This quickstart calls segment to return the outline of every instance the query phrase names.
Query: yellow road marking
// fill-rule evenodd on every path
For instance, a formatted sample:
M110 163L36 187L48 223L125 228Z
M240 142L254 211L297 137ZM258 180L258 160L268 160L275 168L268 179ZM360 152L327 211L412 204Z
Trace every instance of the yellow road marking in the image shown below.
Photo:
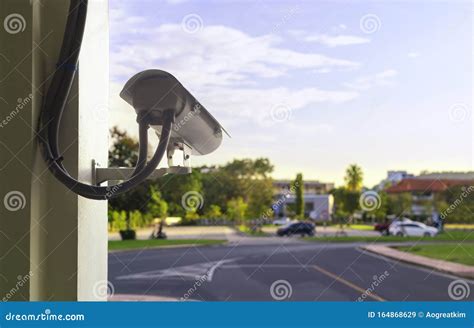
M372 292L373 293L366 293L366 290L330 272L316 265L313 265L313 268L319 272L324 274L351 288L363 294L365 293L367 296L378 301L386 301L386 300Z

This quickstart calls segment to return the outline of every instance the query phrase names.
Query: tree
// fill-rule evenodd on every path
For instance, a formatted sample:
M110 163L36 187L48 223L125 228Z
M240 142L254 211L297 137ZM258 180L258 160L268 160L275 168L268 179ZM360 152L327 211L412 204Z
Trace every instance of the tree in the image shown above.
M118 231L127 229L126 228L126 218L127 214L123 211L109 210L108 214L109 216L110 229L113 231Z
M440 214L440 217L443 219L444 223L474 223L474 186L454 186L447 189L435 197L435 207Z
M166 234L163 233L163 228L165 220L167 215L168 207L167 203L161 198L161 194L155 187L151 186L150 189L150 196L151 194L150 200L147 205L149 214L154 218L159 220L158 230L156 230L156 223L152 234L152 238L162 239L166 239Z
M213 219L221 218L223 216L221 210L220 206L213 204L209 206L208 210L204 214L206 218Z
M236 222L242 223L245 218L246 213L248 206L241 197L237 197L239 198L232 199L227 202L227 209L226 213L228 218L235 221Z
M115 125L110 131L111 137L113 144L109 152L109 166L114 167L134 167L138 160L139 145L137 140L129 136L126 131L122 131Z
M272 206L274 193L273 188L273 180L269 178L251 179L251 185L250 189L248 193L250 197L248 201L248 208L246 216L253 219L261 218L266 211Z
M109 166L120 167L133 167L136 163L138 159L138 141L128 135L127 132L121 130L114 126L110 131L113 142L111 149L109 151ZM131 230L131 214L134 211L139 211L143 212L149 199L149 182L144 182L125 194L118 195L109 201L109 210L124 211L126 214L125 218L126 226L125 225L126 230Z
M188 224L195 224L195 222L192 222L198 219L199 219L199 214L198 214L196 209L191 209L193 210L187 210L184 217L184 222Z
M168 209L168 204L161 197L161 193L153 186L150 187L150 192L151 196L149 201L147 205L148 211L152 216L154 218L165 219L167 215Z
M366 217L369 218L376 220L380 222L384 220L386 218L388 206L388 197L386 193L382 191L377 193L378 199L373 201L375 202L373 208L372 208L365 213Z
M294 184L295 188L295 198L296 196L295 203L295 213L297 217L301 219L304 218L304 200L303 191L304 187L303 182L303 177L301 173L298 173L295 180Z
M355 164L351 164L346 170L346 174L344 180L345 180L347 189L352 192L357 192L361 191L363 182L363 174L362 170L359 166Z
M168 203L169 207L168 209L171 216L185 217L189 210L183 206L184 198L187 193L191 191L202 196L203 201L196 205L195 214L202 213L203 207L207 200L204 196L202 189L202 177L199 169L193 169L192 174L182 175L167 175L158 179L157 184L162 194L162 198ZM194 218L197 215L193 215Z
M387 212L395 215L398 217L408 214L410 214L411 210L412 202L412 198L411 194L407 193L399 193L397 194L389 194L387 198Z
M246 217L257 218L262 216L271 206L273 202L273 184L270 175L273 170L273 166L268 159L262 158L253 160L251 159L236 159L225 165L211 168L203 167L202 179L203 193L207 203L203 205L207 212L207 206L213 204L217 205L226 212L228 201L232 199L242 198L248 206L246 213Z
M352 215L359 209L359 204L360 194L359 192L351 191L343 187L334 189L331 193L332 193L334 197L335 209L335 214L336 218L345 220Z
M126 193L121 194L109 200L109 208L112 210L124 211L127 213L126 216L127 230L130 230L131 226L130 221L130 213L136 210L142 212L146 211L148 202L150 197L149 194L149 182L144 182Z

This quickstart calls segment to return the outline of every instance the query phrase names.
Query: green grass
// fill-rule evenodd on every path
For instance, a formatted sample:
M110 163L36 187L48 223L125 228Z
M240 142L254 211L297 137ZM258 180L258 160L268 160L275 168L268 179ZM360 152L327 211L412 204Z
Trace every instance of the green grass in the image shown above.
M356 224L352 224L347 227L348 229L359 230L368 231L372 231L374 230L374 226L372 225Z
M269 235L262 231L254 231L247 226L245 225L238 225L240 226L236 226L236 228L238 231L251 236L260 236L260 237Z
M348 230L355 230L370 231L374 231L374 227L373 225L365 224L356 224L348 225L344 224L343 227ZM327 227L336 228L336 229L340 228L340 224L329 224L331 225L327 225ZM325 225L318 225L318 227L322 227Z
M467 230L474 230L474 224L445 224L444 227L446 229Z
M427 245L419 245L412 247L397 247L398 250L404 251L415 254L431 258L464 264L474 266L474 244L463 244L459 246L456 244L445 244Z
M127 240L123 241L121 240L108 242L108 249L111 250L143 249L167 246L190 245L188 246L197 245L212 245L221 244L227 242L224 240L192 239L154 239L152 240Z
M393 242L416 241L424 241L433 242L440 241L447 242L451 241L462 242L460 241L469 242L474 242L474 231L451 231L442 233L434 237L410 237L388 236L369 237L355 236L342 236L340 237L318 236L318 230L315 237L311 237L305 238L305 240L317 242L365 242L369 243L374 242Z

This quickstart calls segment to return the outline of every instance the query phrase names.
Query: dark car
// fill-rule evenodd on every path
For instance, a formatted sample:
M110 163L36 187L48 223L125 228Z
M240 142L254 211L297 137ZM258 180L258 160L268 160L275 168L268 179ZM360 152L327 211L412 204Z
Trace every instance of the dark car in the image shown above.
M388 222L383 222L385 223L380 223L375 225L374 228L374 230L379 232L383 235L389 236L389 229L390 223Z
M277 235L280 236L289 236L294 235L309 236L313 236L315 233L315 228L314 224L307 222L295 222L289 224L282 227L277 230Z

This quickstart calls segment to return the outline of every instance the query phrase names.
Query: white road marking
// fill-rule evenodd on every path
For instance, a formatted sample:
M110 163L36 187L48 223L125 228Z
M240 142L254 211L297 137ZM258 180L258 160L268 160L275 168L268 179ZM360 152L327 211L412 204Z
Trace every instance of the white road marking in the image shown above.
M223 260L225 261L220 261L213 265L208 271L206 275L207 277L207 281L210 282L211 282L215 271L218 267L225 263L227 263L230 261L228 260Z
M250 268L263 268L261 269L270 268L310 268L313 266L310 264L306 265L294 264L230 264L228 265L222 265L221 269L229 269Z
M200 263L178 267L171 268L159 270L149 271L126 275L120 276L115 279L119 280L155 280L159 278L182 279L196 280L205 277L208 282L211 282L215 272L221 265L235 261L238 258L233 258L235 259L230 259L218 261Z

